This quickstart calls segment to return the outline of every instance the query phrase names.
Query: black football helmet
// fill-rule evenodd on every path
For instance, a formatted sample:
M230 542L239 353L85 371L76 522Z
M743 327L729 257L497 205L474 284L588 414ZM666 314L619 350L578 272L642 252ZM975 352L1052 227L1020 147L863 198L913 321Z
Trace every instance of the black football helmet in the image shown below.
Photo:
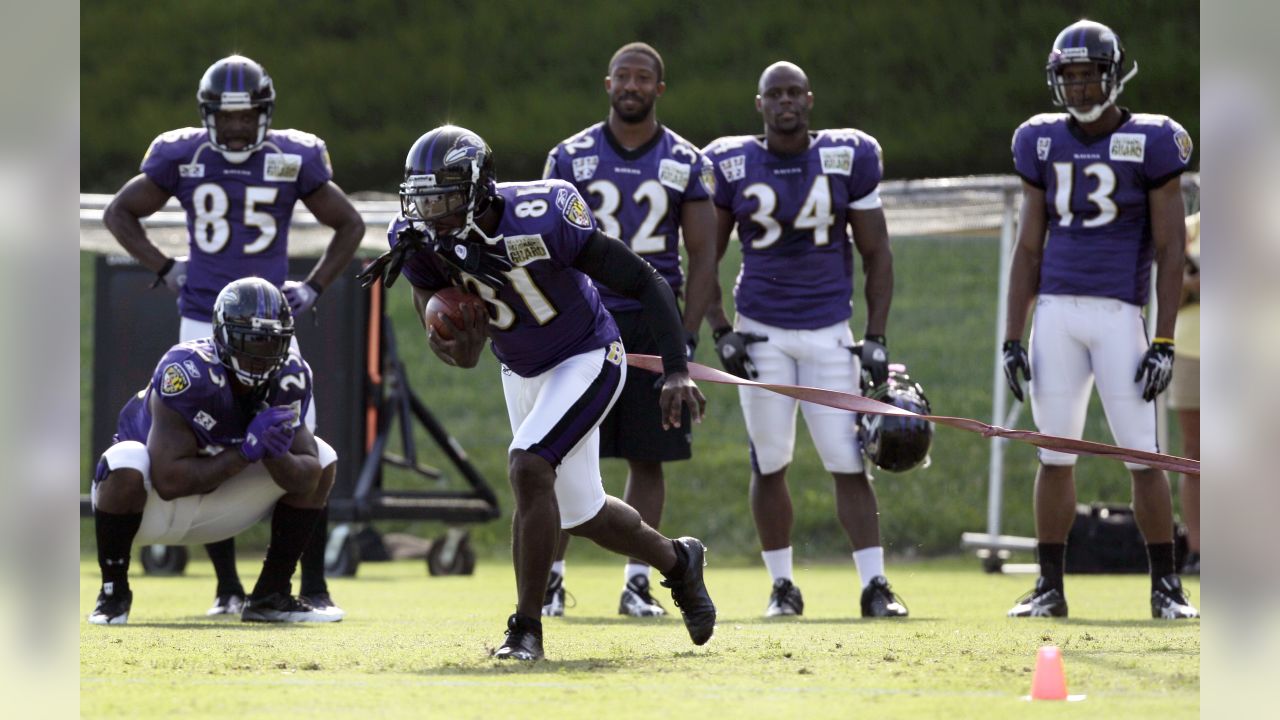
M449 230L448 235L463 239L471 232L483 234L473 220L486 209L497 193L492 151L484 140L474 132L457 126L447 125L430 131L420 137L409 150L405 163L404 180L399 189L403 215L412 222L425 224L434 232L440 219L455 215L464 215L464 221L459 228Z
M274 109L275 95L273 82L259 63L240 55L233 55L217 61L206 70L200 81L197 96L200 113L212 144L230 161L235 163L244 162L265 141ZM257 139L243 150L233 151L218 137L215 120L216 113L223 111L237 111L256 109L259 113Z
M1121 76L1125 52L1116 33L1108 27L1094 21L1080 20L1062 30L1055 40L1046 65L1047 82L1052 92L1054 104L1065 108L1080 122L1092 122L1098 119L1107 108L1114 104L1127 82L1137 73L1137 62L1133 63L1127 75ZM1062 76L1063 66L1075 63L1092 63L1098 66L1101 76L1102 92L1107 99L1087 111L1071 107L1068 101L1065 82Z
M289 305L279 289L264 279L256 277L249 277L230 282L218 295L213 308L213 338L221 363L233 372L239 381L255 388L270 379L286 362L294 332L294 322Z
M927 468L933 432L933 423L922 418L887 415L859 414L857 422L857 434L866 457L879 468L891 472L905 472L923 464ZM920 384L912 381L901 364L890 364L888 381L874 387L862 387L865 397L922 415L930 414L930 404Z

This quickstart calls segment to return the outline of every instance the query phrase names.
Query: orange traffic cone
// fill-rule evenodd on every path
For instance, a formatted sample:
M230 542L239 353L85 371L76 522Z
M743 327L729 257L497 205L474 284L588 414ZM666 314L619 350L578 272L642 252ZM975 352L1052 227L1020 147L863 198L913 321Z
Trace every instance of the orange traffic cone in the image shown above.
M1063 660L1059 648L1055 646L1044 646L1039 649L1032 681L1031 700L1064 700L1068 699Z

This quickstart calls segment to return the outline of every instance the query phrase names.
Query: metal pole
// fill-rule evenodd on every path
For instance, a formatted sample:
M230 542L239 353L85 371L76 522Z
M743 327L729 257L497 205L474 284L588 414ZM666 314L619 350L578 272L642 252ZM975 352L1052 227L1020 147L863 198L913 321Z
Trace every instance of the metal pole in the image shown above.
M992 424L1003 427L1008 419L1005 414L1007 387L1003 372L1001 346L1004 339L1004 326L1007 313L1007 299L1009 283L1009 269L1016 236L1014 210L1016 190L1010 188L1003 192L1004 206L1001 226L997 313L995 325L994 362L992 393ZM1006 440L996 437L990 444L987 531L992 537L1001 533L1001 520L1003 481L1003 460Z

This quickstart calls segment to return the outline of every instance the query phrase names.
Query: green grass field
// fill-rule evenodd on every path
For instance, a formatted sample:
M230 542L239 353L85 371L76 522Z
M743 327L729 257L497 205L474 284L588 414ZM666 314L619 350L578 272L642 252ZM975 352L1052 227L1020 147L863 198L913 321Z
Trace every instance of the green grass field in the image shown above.
M898 718L1199 717L1200 621L1174 624L1149 619L1146 576L1069 576L1070 620L1010 620L1002 614L1030 584L1029 577L983 575L972 561L951 560L890 564L890 576L913 612L906 621L863 621L857 618L856 575L850 563L802 567L795 575L808 603L804 619L766 621L760 616L768 596L768 576L760 566L720 565L713 551L707 581L721 612L716 636L705 648L692 647L679 619L630 620L615 616L622 564L569 563L567 586L577 599L568 617L545 622L547 661L524 666L492 661L486 654L498 641L515 592L510 565L484 561L472 577L428 578L421 562L363 564L358 579L333 580L330 587L349 615L338 625L264 626L203 617L213 584L212 568L201 558L179 578L135 577L133 614L128 626L100 627L81 622L81 712L83 717L158 718L353 717L751 718L888 717ZM1047 643L1063 648L1070 693L1088 696L1080 703L1026 702L1036 650ZM81 564L81 610L88 614L98 588L97 564L87 559ZM245 554L240 567L250 577L258 558ZM1187 587L1198 602L1198 581L1190 577Z

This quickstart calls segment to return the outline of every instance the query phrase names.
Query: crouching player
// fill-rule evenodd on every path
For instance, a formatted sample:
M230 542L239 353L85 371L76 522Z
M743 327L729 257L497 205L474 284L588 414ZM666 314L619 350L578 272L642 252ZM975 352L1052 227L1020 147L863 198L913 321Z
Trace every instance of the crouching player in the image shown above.
M95 471L92 493L102 586L90 624L126 624L132 603L128 571L132 544L195 545L230 538L270 513L271 537L262 572L240 616L246 622L332 622L342 619L342 610L314 607L292 595L291 577L325 504L335 476L337 453L300 422L312 401L311 369L291 347L294 325L288 302L278 288L261 278L244 278L230 283L218 294L213 313L213 336L176 344L162 357L147 388L132 397L121 412L114 444L104 453Z

